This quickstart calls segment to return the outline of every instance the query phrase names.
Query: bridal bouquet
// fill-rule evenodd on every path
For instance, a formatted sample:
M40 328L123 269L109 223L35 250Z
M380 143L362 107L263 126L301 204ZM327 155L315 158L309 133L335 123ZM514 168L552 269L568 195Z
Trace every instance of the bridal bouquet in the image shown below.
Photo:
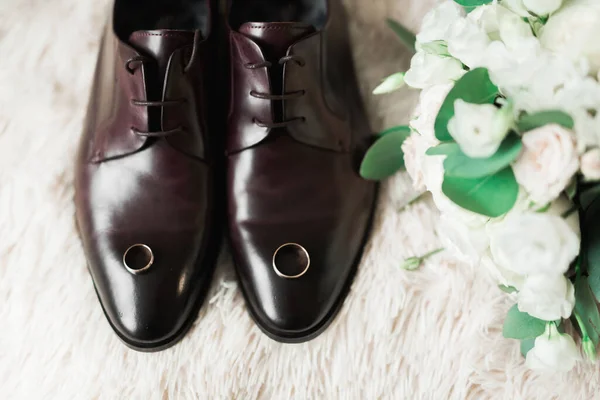
M598 237L600 228L586 215L600 197L600 0L456 0L443 2L426 16L416 37L395 22L389 21L398 34L416 50L409 70L392 75L375 90L376 94L391 92L404 85L422 90L415 117L408 126L395 127L381 133L363 160L360 173L367 179L381 180L405 167L418 191L430 191L441 216L439 235L446 249L464 261L487 268L503 290L517 301L504 320L503 336L519 340L528 368L567 371L585 357L595 362L599 342L600 322L597 301L600 297L600 239L596 245L585 236ZM416 267L425 257L408 259L407 268Z

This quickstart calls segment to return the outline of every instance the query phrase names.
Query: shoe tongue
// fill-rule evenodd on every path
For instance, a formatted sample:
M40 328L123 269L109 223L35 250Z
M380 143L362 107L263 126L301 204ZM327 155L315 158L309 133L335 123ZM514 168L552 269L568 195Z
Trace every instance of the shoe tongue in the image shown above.
M243 24L239 29L239 32L252 39L265 51L272 56L280 56L284 55L288 48L297 41L315 32L315 28L311 25L292 22L251 22Z
M159 68L164 71L173 52L183 47L194 44L195 31L169 30L142 30L134 32L129 36L129 43L144 55L152 57L158 64Z

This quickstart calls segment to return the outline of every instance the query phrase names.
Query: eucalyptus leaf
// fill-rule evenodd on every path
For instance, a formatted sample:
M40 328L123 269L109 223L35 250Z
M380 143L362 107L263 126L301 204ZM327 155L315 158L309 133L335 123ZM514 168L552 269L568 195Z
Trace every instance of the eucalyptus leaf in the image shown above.
M443 155L449 155L458 153L462 153L458 144L456 143L442 143L437 146L429 148L425 153L430 156Z
M538 319L518 310L518 306L515 304L508 312L503 327L503 336L507 338L524 340L525 339L534 339L544 333L546 326L546 321Z
M449 93L443 103L437 116L435 123L435 134L438 140L443 142L452 141L453 139L448 130L448 123L455 113L454 106L456 100L461 99L468 103L477 104L493 104L496 98L499 94L499 89L490 79L488 70L484 68L477 68L468 72L459 79Z
M512 286L508 286L504 285L500 284L502 285L498 285L499 289L504 292L510 294L518 292L516 288Z
M388 77L379 85L373 90L373 94L376 95L391 93L398 90L406 85L404 80L405 72L398 72Z
M508 167L492 175L483 178L469 179L445 176L442 187L443 193L455 203L461 207L479 214L491 217L498 217L505 214L512 209L516 202L519 191L519 187L511 167Z
M575 296L576 302L574 310L582 319L588 334L594 345L597 347L600 339L600 315L597 303L588 283L588 278L580 275L575 282Z
M532 114L526 114L517 121L517 128L521 134L549 124L557 124L569 129L573 129L574 125L574 120L570 115L562 111L545 111Z
M581 217L582 243L581 253L584 263L584 270L588 275L588 283L592 292L596 299L600 301L600 229L598 229L598 221L600 218L600 197L596 197L595 201L591 202L582 213Z
M471 158L461 152L449 154L444 163L445 174L448 176L463 178L480 178L492 175L510 165L519 155L522 149L522 145L521 138L515 134L510 134L502 143L497 152L492 156L488 158Z
M416 50L416 37L414 33L413 33L398 22L392 19L388 18L386 21L387 25L394 31L404 45L410 50L414 53Z
M453 0L457 3L463 6L467 13L469 13L479 6L491 3L494 0Z
M409 134L411 133L411 129L410 127L405 125L400 125L402 126L397 126L387 129L383 131L378 134L379 137L382 137L391 133L401 132L402 133Z
M579 198L579 204L581 208L585 210L593 204L600 196L600 184L596 183L591 185L581 185L578 189L580 193Z
M523 357L526 357L528 352L534 347L535 343L535 338L527 338L529 339L524 339L520 341L520 351Z
M364 178L370 180L382 180L393 175L398 171L404 167L404 155L401 147L404 141L410 134L410 132L396 131L383 136L376 141L367 152L362 162L360 170L360 175Z

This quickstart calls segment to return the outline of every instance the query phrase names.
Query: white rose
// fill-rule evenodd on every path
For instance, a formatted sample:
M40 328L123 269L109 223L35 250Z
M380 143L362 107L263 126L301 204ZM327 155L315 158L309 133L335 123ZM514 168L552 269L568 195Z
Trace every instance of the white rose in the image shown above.
M463 63L471 68L481 63L481 59L485 50L490 43L490 39L484 30L474 22L468 19L462 19L455 22L450 29L448 37L448 52Z
M492 258L491 254L488 250L483 256L481 260L481 265L487 269L491 276L497 284L516 288L517 290L521 288L525 280L523 276L515 273L504 268L495 263Z
M573 118L575 122L575 131L577 138L577 142L578 150L580 154L590 147L594 147L600 145L600 83L593 79L588 77L583 78L579 77L575 77L564 84L564 88L557 93L556 101L558 105L555 109L561 109L569 113Z
M430 54L421 51L416 53L412 59L410 68L406 73L404 78L406 84L414 88L423 89L436 85L445 84L458 80L465 72L462 63L458 60L451 57L447 57Z
M439 40L446 40L447 33L450 26L457 20L462 18L465 14L464 8L453 1L446 1L433 9L424 17L421 29L417 36L417 41L420 43L426 43Z
M579 163L574 136L571 132L558 125L552 124L525 133L522 138L524 150L515 163L513 168L517 180L525 189L533 201L539 204L547 204L559 196L569 183L579 168Z
M578 256L580 248L580 241L578 235L562 217L545 213L525 212L521 214L514 214L507 217L502 221L489 227L491 253L495 262L501 267L520 275L527 276L540 274L553 275L560 275L565 273L574 259Z
M589 151L582 155L581 160L581 171L587 181L596 181L600 180L600 148L596 148Z
M523 0L523 5L529 10L535 14L539 16L543 16L548 15L558 10L561 6L563 1L561 0Z
M549 275L541 274L527 277L523 286L520 290L518 296L518 308L521 312L525 312L534 317L546 321L552 321L570 317L575 303L575 297L573 284L563 275Z
M443 247L458 259L472 265L478 265L489 248L489 239L485 230L485 224L475 223L469 225L455 218L450 214L443 213L440 218L440 222L437 228Z
M588 59L594 76L600 69L600 42L598 38L600 34L600 2L593 0L575 0L567 3L561 10L551 16L541 32L540 40L544 46L552 51L572 60L577 60L583 57Z
M546 325L546 331L540 336L535 341L534 347L527 353L526 362L526 366L531 369L547 372L555 372L557 371L566 372L570 371L581 358L577 347L572 337L567 334L560 334L553 322Z
M450 83L432 86L421 91L417 113L417 117L410 122L410 126L430 142L432 147L438 143L435 137L435 121L443 103L448 94L454 85Z
M502 0L502 4L509 9L521 17L523 17L527 18L531 16L530 14L525 7L523 3L523 0Z
M539 44L539 40L534 35L529 24L517 15L503 8L504 12L499 13L498 23L499 27L499 36L509 49L522 49L529 52L536 49Z
M405 167L412 180L414 189L419 192L426 190L425 181L425 173L426 169L425 162L426 152L430 145L424 137L418 134L412 134L403 143L402 148L404 155Z
M458 98L455 103L455 114L450 120L448 124L448 131L459 145L462 151L468 156L474 158L487 158L495 154L504 139L508 133L512 125L513 119L512 113L489 104L480 105L468 103Z

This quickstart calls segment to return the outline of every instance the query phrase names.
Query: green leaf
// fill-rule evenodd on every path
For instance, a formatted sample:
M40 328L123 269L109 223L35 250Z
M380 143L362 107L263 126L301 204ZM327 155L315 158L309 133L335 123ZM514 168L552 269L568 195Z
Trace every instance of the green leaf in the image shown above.
M404 155L401 147L404 141L410 134L409 132L398 131L386 134L376 141L367 152L362 162L360 170L360 175L364 178L370 180L382 180L393 175L398 171L404 167Z
M578 189L580 192L579 199L579 203L580 207L584 210L591 206L600 196L600 184L594 184L589 186L587 185L581 185Z
M380 138L391 133L398 133L396 132L404 133L408 135L410 135L411 131L411 127L403 125L401 126L396 126L385 130L379 133L378 135Z
M595 201L591 201L582 214L581 219L582 243L581 253L585 270L589 274L588 283L592 292L596 299L600 300L600 229L598 229L598 222L600 219L600 197L596 197Z
M506 293L511 294L517 292L517 290L516 288L512 286L508 286L504 285L500 284L502 285L498 285L499 289Z
M524 339L520 341L520 351L523 357L526 357L528 352L534 347L535 343L535 338L527 338L529 339Z
M449 155L457 153L462 153L458 144L456 143L443 143L437 146L429 148L426 152L426 154L431 156L442 155Z
M574 125L574 119L568 114L561 111L545 111L537 113L531 114L526 114L517 121L517 129L522 133L550 124L557 124L569 129L573 129Z
M387 25L393 30L402 42L407 48L413 52L417 51L416 50L416 38L415 34L410 31L398 22L392 19L388 18L386 21Z
M520 137L515 134L510 134L503 142L497 152L492 156L488 158L471 158L461 152L450 154L444 161L445 174L448 176L463 178L480 178L492 175L510 165L519 155L522 149L522 143Z
M503 327L503 336L507 338L524 340L525 339L534 339L544 333L546 325L546 321L538 319L518 310L518 306L515 304L508 312Z
M457 99L461 99L469 103L478 104L493 104L499 93L498 87L491 82L488 70L484 68L477 68L468 72L459 79L447 96L442 105L435 121L435 133L438 140L443 141L452 141L453 139L448 130L448 123L455 113L454 104Z
M508 167L492 175L483 178L469 179L445 176L442 187L443 193L459 206L479 214L491 217L498 217L508 212L515 205L519 191L519 187L511 167Z
M492 3L493 0L454 0L457 4L462 5L466 10L470 12L471 11L475 8L479 6L487 4Z
M404 78L405 74L404 72L400 72L389 76L379 85L373 90L373 94L376 95L391 93L400 89L405 85Z
M595 347L598 346L600 335L600 315L596 301L588 283L588 278L581 276L575 281L575 294L576 302L574 311L580 316L583 321L586 330Z

